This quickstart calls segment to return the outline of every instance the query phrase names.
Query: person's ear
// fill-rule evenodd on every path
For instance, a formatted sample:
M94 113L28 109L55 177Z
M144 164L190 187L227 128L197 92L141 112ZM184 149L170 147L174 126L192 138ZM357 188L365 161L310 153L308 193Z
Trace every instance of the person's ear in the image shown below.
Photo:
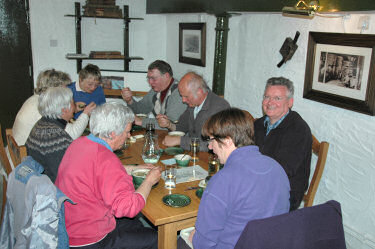
M110 140L113 140L116 136L115 132L113 130L109 135Z
M223 142L226 146L231 146L233 143L232 139L229 137L226 138L222 140Z
M289 109L291 109L293 105L294 101L294 98L290 98L288 101L288 105Z
M62 116L66 114L69 110L66 108L62 108L61 110L61 114Z

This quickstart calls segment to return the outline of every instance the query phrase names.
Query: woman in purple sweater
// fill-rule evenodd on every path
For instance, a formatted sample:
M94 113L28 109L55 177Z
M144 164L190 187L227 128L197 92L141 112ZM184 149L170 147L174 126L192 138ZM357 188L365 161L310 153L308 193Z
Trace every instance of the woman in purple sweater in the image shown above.
M289 211L289 192L290 188L288 178L282 167L272 158L262 155L254 144L254 129L253 123L246 113L239 109L231 108L220 112L212 116L205 124L202 129L203 136L208 137L209 147L218 157L224 168L211 178L200 203L195 229L191 236L194 249L225 248L233 248L248 221L278 215Z

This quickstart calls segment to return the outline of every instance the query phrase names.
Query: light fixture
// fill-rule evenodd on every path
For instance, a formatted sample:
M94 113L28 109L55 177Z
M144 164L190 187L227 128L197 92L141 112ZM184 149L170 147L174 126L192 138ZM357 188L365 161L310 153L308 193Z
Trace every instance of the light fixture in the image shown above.
M303 17L312 18L314 17L316 11L318 11L320 7L319 4L319 0L315 0L309 1L309 4L308 4L303 0L299 0L295 6L291 7L283 7L282 11L283 15L290 16L299 16Z

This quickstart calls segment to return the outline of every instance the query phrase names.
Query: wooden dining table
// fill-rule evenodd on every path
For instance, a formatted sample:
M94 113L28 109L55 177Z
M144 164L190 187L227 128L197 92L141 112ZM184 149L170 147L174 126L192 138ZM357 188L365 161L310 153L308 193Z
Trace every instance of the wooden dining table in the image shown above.
M200 198L196 197L196 189L190 190L186 189L190 187L197 187L200 181L199 180L177 184L175 189L169 190L164 187L164 180L160 179L159 183L156 187L152 189L149 195L145 206L142 211L142 213L152 224L158 228L158 249L177 249L177 233L181 230L195 225L197 215L200 202ZM123 154L120 158L123 164L142 164L144 163L141 156L142 148L145 142L145 138L140 138L134 143L130 143L128 147L123 150ZM162 198L169 194L183 194L189 196L191 200L190 204L184 207L170 207L163 203ZM205 152L199 152L199 160L196 164L207 170L208 168L208 159L209 153ZM167 135L167 131L156 130L155 132L158 136L158 142L161 149L167 148L162 144L163 138ZM159 161L156 165L161 166L164 170L164 166L161 160L173 158L173 155L168 155L164 152ZM143 130L132 132L132 136L146 133ZM192 162L190 162L188 167L192 167Z

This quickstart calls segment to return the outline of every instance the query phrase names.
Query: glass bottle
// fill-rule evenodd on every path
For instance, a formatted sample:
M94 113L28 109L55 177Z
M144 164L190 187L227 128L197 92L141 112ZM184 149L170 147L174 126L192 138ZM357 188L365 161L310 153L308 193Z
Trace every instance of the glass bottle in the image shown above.
M142 158L145 163L149 163L154 164L158 162L160 157L160 149L158 143L158 136L155 134L148 133L145 137L145 143L142 150Z

